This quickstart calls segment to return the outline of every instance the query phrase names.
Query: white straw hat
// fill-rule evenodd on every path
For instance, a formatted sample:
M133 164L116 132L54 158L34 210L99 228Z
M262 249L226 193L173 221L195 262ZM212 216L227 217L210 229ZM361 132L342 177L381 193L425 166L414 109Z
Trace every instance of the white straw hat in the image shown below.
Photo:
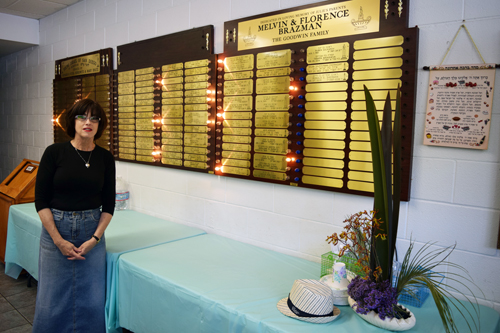
M330 287L325 284L313 279L302 279L295 280L290 293L288 297L281 300L277 303L278 310L287 316L297 319L313 323L327 323L336 319L340 315L340 310L334 306L333 299L334 301L333 293Z

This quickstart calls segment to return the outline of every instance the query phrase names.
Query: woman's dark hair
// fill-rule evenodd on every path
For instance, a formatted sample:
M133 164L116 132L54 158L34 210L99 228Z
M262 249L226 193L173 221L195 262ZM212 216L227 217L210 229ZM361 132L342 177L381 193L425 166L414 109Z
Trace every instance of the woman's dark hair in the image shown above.
M71 138L75 138L75 116L79 115L83 115L90 111L90 116L94 116L100 118L99 125L96 133L94 139L95 140L99 139L106 128L108 124L107 117L102 107L96 102L90 99L83 99L76 102L69 110L66 115L66 132Z

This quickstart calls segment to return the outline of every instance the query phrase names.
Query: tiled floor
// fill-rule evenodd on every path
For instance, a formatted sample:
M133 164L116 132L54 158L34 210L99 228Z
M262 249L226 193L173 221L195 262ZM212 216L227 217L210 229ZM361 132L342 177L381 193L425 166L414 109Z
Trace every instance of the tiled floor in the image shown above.
M32 329L32 322L34 317L36 294L36 280L30 288L27 285L28 275L19 277L17 280L5 275L5 265L0 262L0 332L5 333L30 333Z

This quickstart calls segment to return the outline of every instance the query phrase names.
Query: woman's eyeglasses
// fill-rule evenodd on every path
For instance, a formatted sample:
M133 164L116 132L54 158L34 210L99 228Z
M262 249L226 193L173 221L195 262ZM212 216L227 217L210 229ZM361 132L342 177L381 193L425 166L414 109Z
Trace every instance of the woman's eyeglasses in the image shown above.
M89 118L85 115L76 115L75 118L76 119L81 121L84 122L88 119L87 118L93 123L97 123L102 119L94 116L90 116Z

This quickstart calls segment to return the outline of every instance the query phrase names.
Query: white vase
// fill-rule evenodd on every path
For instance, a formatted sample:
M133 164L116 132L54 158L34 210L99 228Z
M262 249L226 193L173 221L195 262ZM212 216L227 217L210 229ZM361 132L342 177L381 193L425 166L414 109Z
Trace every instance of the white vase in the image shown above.
M397 318L388 319L390 318L380 319L379 315L373 311L371 311L367 314L360 314L356 312L357 303L350 297L348 297L349 304L354 311L363 319L369 323L373 325L387 330L394 331L403 331L408 330L414 327L416 323L416 319L414 314L408 309L400 305L404 309L410 312L410 317L406 319L395 319Z

